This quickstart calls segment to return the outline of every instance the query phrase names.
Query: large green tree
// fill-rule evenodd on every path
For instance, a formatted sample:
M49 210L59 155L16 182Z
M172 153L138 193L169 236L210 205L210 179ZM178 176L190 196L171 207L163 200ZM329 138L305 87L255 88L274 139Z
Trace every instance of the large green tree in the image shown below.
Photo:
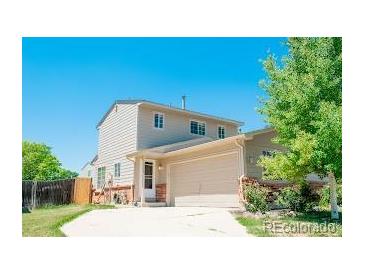
M267 95L263 100L260 111L265 117L269 125L276 129L278 135L275 141L287 148L286 152L278 153L272 158L265 157L261 159L260 163L264 168L266 177L273 179L285 179L298 182L304 182L306 176L310 173L315 173L321 176L328 176L332 185L335 185L335 178L342 179L342 38L288 38L287 45L289 50L287 55L279 63L275 56L271 55L262 63L267 74L267 78L261 82L261 87L266 91Z
M53 155L50 147L43 144L36 143L27 141L22 141L22 180L52 180L69 178L76 177L78 174L63 168L59 160Z

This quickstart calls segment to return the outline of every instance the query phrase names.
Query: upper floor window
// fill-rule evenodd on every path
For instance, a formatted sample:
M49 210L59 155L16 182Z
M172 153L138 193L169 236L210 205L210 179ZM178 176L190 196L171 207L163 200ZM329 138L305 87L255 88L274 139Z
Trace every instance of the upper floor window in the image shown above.
M120 178L120 170L121 164L119 163L115 163L114 166L114 177L118 178L119 176Z
M161 113L155 113L154 116L154 128L158 128L160 129L164 128L164 115Z
M190 121L190 132L193 134L201 135L205 135L206 127L205 123L196 121Z
M97 181L97 188L101 188L102 186L105 182L105 176L106 168L104 167L100 167L98 168Z
M218 126L218 138L220 139L224 139L225 137L225 127L223 126Z
M91 177L91 170L88 170L87 175L87 177Z

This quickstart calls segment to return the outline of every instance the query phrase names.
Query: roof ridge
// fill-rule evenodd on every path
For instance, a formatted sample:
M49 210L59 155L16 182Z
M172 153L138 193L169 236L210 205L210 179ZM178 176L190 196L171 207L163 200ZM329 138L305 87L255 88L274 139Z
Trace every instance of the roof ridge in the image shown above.
M142 103L149 104L155 106L173 110L174 111L190 113L194 115L199 116L205 117L209 119L211 119L223 121L241 126L245 123L235 120L229 118L225 118L214 115L204 113L186 109L182 109L177 107L172 106L154 102L149 100L141 99L127 99L125 100L116 100L102 118L97 125L98 128L101 125L112 110L115 105L118 104L140 104L138 103L144 104Z

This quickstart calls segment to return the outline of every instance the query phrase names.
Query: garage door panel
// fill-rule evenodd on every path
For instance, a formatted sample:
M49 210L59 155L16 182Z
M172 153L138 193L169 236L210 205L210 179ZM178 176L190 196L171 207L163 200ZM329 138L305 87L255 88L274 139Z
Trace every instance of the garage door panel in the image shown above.
M170 172L171 192L172 204L176 206L201 206L224 207L234 207L238 206L238 187L237 183L238 171L238 156L236 152L231 154L218 156L213 158L203 159L171 166Z
M175 206L183 206L187 207L191 206L195 206L200 207L198 206L211 207L237 207L239 202L238 199L237 195L233 195L229 194L230 195L210 195L205 197L201 195L193 196L191 196L175 197Z

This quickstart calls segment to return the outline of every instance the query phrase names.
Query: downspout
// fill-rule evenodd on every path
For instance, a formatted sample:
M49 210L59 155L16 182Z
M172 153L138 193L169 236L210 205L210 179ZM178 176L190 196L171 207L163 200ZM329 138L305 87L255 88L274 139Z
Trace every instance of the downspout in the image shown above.
M239 168L240 178L246 175L245 160L246 151L246 147L238 141L238 139L235 140L235 144L239 149Z
M239 148L239 164L240 168L239 169L240 175L238 179L239 191L240 195L243 195L240 199L242 198L242 202L244 203L244 191L242 181L243 183L243 179L246 175L246 167L245 163L246 153L246 146L239 142L237 138L235 141L235 145ZM244 205L243 206L244 208Z

